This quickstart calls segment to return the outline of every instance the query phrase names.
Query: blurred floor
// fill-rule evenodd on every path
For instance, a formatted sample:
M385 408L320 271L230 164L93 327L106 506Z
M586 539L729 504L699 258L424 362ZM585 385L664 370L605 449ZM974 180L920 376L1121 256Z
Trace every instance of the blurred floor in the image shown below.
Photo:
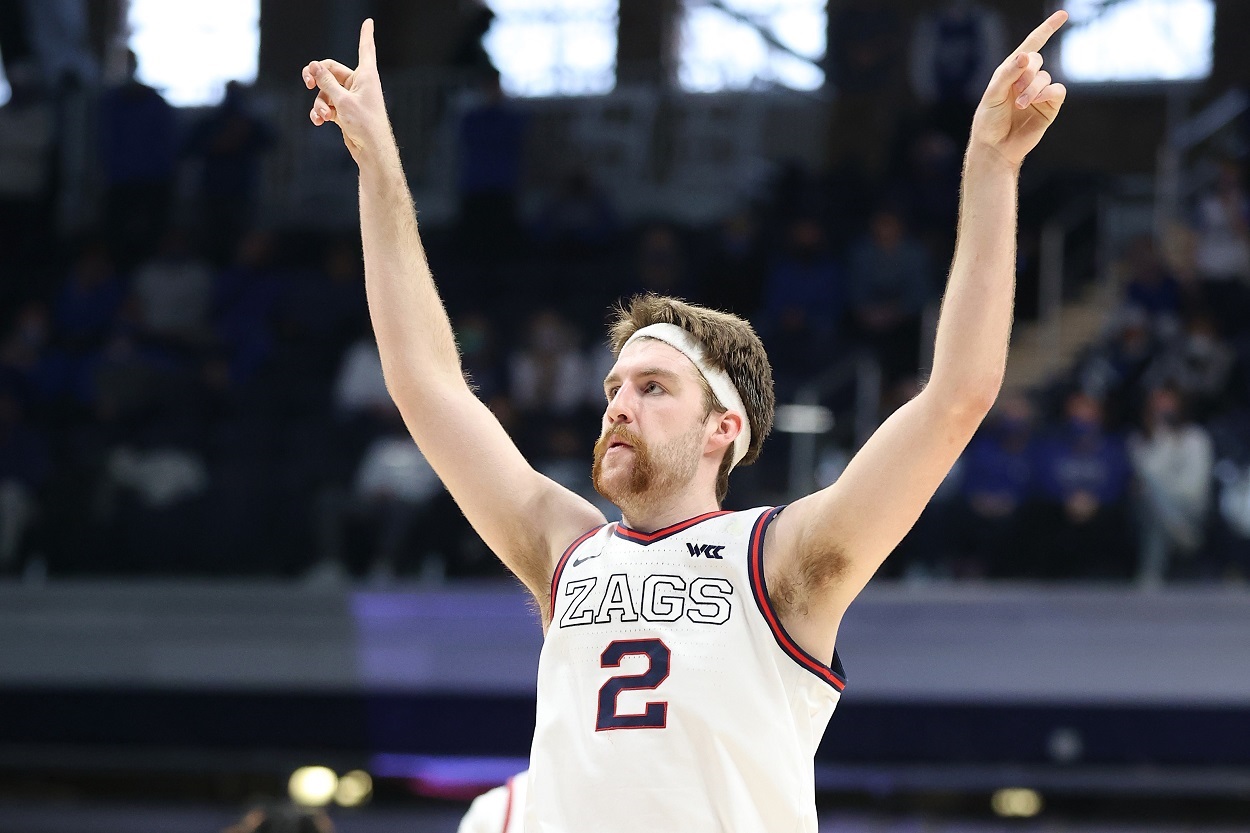
M0 833L216 833L236 821L241 813L237 807L210 805L117 804L12 800L0 802ZM954 819L915 814L860 813L824 813L819 833L1246 833L1250 825L1162 822L1079 822L1043 815L1031 820L976 820ZM338 811L333 815L337 833L455 833L462 810L455 805L435 808L394 808L372 807L350 812Z

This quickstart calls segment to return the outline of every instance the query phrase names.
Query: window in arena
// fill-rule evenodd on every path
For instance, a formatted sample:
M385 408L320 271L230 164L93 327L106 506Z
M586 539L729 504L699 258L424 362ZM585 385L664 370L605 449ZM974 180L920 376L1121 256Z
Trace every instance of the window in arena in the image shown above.
M508 95L528 97L605 94L615 88L619 0L487 0L487 5L496 17L483 40L483 46L500 73L502 87Z
M710 92L764 88L779 86L799 90L817 90L825 84L825 74L820 65L827 48L827 0L682 0L678 62L678 82L682 89L693 92Z
M179 106L206 106L221 102L227 81L254 82L257 76L260 35L260 0L216 0L211 4L171 3L166 0L129 0L127 18L129 33L128 47L136 54L138 79L158 90L172 104Z
M1215 0L1068 0L1062 5L1070 14L1070 21L1061 32L1059 63L1064 81L1076 83L1148 83L1203 80L1211 73L1214 30Z

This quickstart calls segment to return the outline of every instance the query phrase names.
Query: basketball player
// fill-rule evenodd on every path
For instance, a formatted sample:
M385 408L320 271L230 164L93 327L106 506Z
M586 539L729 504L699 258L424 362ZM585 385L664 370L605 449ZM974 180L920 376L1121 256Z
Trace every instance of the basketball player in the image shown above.
M457 833L523 833L526 801L528 771L524 771L510 777L505 784L490 790L474 799L458 827Z
M364 22L356 69L324 59L303 68L305 86L320 88L310 115L314 125L336 122L359 169L360 211L369 306L388 387L411 433L475 529L536 598L546 636L541 655L525 829L531 833L655 831L816 831L812 757L845 683L834 647L843 612L914 522L991 407L1002 382L1012 314L1018 169L1056 116L1067 92L1043 70L1039 50L1067 19L1057 11L996 68L974 117L964 167L957 247L946 290L928 386L881 425L834 484L784 507L720 512L731 468L755 460L774 417L771 371L760 341L744 320L656 295L639 298L620 311L610 333L616 363L604 381L605 409L592 467L596 488L621 509L622 521L609 523L590 503L536 473L464 381L452 331L426 262L376 68L372 21Z

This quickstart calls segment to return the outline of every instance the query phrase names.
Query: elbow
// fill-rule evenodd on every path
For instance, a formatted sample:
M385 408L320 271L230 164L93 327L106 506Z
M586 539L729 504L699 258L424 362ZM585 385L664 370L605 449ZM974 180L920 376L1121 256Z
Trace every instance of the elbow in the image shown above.
M1000 375L976 380L969 380L957 386L944 387L931 385L926 389L926 393L930 393L938 400L940 410L954 421L969 424L973 430L983 421L993 407L1001 391L1003 380Z
M966 410L977 415L978 422L986 417L993 407L1001 391L1003 379L1000 377L996 379L986 381L972 388L964 395L963 404Z

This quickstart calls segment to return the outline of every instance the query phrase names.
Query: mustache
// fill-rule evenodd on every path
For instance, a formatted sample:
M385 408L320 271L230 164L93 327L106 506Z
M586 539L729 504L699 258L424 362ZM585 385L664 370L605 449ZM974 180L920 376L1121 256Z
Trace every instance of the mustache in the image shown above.
M592 468L592 483L600 494L614 502L630 494L641 494L647 490L653 475L653 465L647 446L641 437L623 424L616 424L603 433L595 443ZM628 484L610 494L605 492L601 477L602 468L609 445L618 440L633 447L635 456Z
M596 440L594 451L596 457L601 457L607 450L610 443L616 439L626 443L638 450L644 447L642 438L624 425L618 424L613 426Z

